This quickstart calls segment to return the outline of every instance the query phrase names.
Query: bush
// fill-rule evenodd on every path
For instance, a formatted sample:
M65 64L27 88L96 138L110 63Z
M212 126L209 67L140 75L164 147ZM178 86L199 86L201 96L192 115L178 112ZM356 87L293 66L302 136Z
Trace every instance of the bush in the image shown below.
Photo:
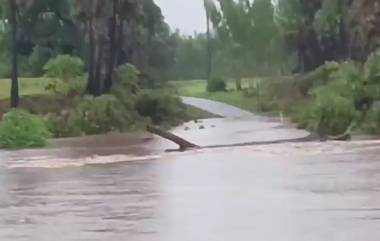
M57 78L64 81L65 82L75 79L78 77L83 76L84 72L84 63L81 58L71 56L69 55L58 55L58 56L54 58L49 60L47 64L44 66L45 74L48 77L53 78Z
M46 145L50 134L43 122L37 117L25 111L19 110L12 110L3 116L3 120L0 124L0 147L5 148L18 148L37 147L41 147Z
M113 90L122 88L125 91L135 94L140 90L139 81L139 77L140 73L135 66L134 66L130 64L125 64L118 67L115 72L115 76L116 84Z
M75 108L67 111L63 111L57 115L49 115L47 121L50 131L57 137L67 137L72 136L100 134L115 131L121 131L137 129L141 125L145 124L136 112L128 106L133 106L133 103L126 104L128 100L121 101L113 95L103 95L98 97L86 96L80 99Z
M79 124L78 119L74 112L72 110L70 111L62 111L62 112L58 114L54 113L49 113L45 118L45 123L48 129L53 135L55 138L70 137L74 137L81 136L83 133Z
M353 121L357 121L360 113L355 110L354 101L356 97L364 95L363 81L360 74L360 70L352 63L342 63L337 73L336 71L331 77L333 79L327 84L314 89L313 92L315 99L314 105L311 107L312 115L318 119L318 121L314 123L319 123L319 118L323 117L322 127L325 134L335 135L344 133Z
M86 134L93 134L104 133L112 131L122 131L128 129L132 121L131 117L128 112L131 110L126 110L122 104L115 96L111 95L103 95L98 97L92 97L88 96L84 97L78 105L75 111L79 118L79 124L82 131Z
M63 93L66 96L71 97L75 97L83 95L86 91L87 83L84 79L77 79L73 81L71 81L64 86Z
M152 122L156 125L162 125L166 126L175 125L181 123L183 119L187 117L186 107L179 98L175 96L168 93L164 93L156 91L145 91L138 96L135 106L135 108L141 116L150 118Z
M47 83L45 87L45 90L50 92L56 95L60 95L68 97L75 97L80 96L84 94L86 90L87 83L84 79L78 78L76 79L68 82L64 82L58 79L50 79Z
M221 78L217 77L216 77L209 80L207 86L207 91L210 92L215 92L226 91L227 85L226 86L226 81Z

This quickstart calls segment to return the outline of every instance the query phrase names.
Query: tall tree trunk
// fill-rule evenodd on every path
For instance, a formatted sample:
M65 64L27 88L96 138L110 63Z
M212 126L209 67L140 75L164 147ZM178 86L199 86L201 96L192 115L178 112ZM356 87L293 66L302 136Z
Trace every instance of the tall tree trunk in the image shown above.
M338 46L340 53L339 60L346 59L348 58L349 54L349 37L348 33L347 28L344 21L344 5L343 0L339 0L338 3L339 15L341 19L340 18L339 29L339 41Z
M210 21L209 10L207 6L206 0L205 1L205 6L206 18L207 36L207 80L210 80L212 71L212 55L211 40L210 25Z
M112 80L115 63L116 51L117 46L116 45L116 36L117 18L118 0L112 0L113 6L113 11L110 25L110 29L109 33L110 41L109 46L110 44L110 54L109 58L107 71L106 73L105 80L104 93L109 93L112 87L113 82L113 78Z
M124 34L124 23L125 21L123 17L121 15L120 18L120 22L118 28L118 32L117 47L117 51L116 64L119 65L123 63L128 61L128 59L122 59L126 57L122 55L124 54L123 50Z
M88 67L88 75L87 92L92 95L96 95L95 91L94 90L94 81L95 73L94 75L95 61L95 42L93 24L93 16L91 16L89 20L89 40Z
M96 94L96 96L100 96L102 93L101 74L102 76L102 60L103 56L104 44L105 43L101 42L97 44L97 52L96 65L94 81L94 85Z
M16 14L17 8L15 0L9 0L10 14L11 29L12 61L12 66L11 87L11 107L14 108L18 107L19 103L19 92L18 73L18 69L17 48L17 35L18 27L17 23Z

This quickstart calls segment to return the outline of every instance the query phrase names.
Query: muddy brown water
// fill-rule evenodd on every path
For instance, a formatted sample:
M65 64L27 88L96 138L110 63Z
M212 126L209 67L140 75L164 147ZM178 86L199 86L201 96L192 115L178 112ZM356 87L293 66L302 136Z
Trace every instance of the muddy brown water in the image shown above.
M53 141L49 148L41 150L25 150L14 152L0 152L0 240L43 241L59 240L66 241L130 240L135 241L249 241L253 240L274 241L292 241L296 240L317 241L376 241L380 240L380 141L367 141L312 143L286 143L274 145L197 150L183 153L165 153L164 149L176 147L170 143L145 133L137 134L115 134ZM172 131L204 146L252 141L263 141L304 137L308 133L294 129L289 123L282 123L273 118L260 117L244 112L223 104L196 99L184 99L188 102L228 118L188 123Z

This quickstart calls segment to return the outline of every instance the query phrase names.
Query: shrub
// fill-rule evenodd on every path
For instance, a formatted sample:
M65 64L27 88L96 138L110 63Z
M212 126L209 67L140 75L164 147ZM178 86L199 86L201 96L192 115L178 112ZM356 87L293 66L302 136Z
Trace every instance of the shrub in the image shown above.
M129 117L126 112L127 112L117 98L111 95L103 95L98 97L92 97L88 96L84 97L78 105L75 111L79 118L79 124L83 132L87 134L92 134L105 133L110 131L123 130L127 127L128 123Z
M89 135L105 133L115 131L122 131L135 129L144 124L144 123L138 115L133 109L129 108L132 104L126 105L127 100L121 101L113 95L103 95L98 97L86 96L80 99L77 105L74 109L67 112L61 113L59 118L53 115L50 119L51 124L50 125L53 130L53 133L58 136L72 136L80 134L85 134ZM64 123L71 127L69 128L64 128Z
M84 79L80 79L78 78L77 80L71 81L65 85L63 91L65 96L72 97L80 96L85 93L87 85L87 83Z
M207 91L209 92L213 92L226 91L227 85L226 86L226 81L221 78L217 77L214 77L209 80L207 84Z
M304 75L295 76L295 83L297 87L299 92L305 97L309 94L309 91L316 87L324 85L334 78L330 77L335 74L339 69L340 67L339 63L333 61L331 62L327 62L313 71L308 73Z
M43 122L37 117L25 111L19 110L12 110L3 116L3 120L0 124L0 146L3 148L18 148L37 147L41 147L46 145L50 134Z
M74 112L71 110L69 111L62 111L62 112L58 114L54 113L49 113L45 118L45 123L48 129L53 135L53 136L57 138L68 137L72 137L81 136L83 133L79 124L78 119Z
M375 83L379 84L380 82L380 50L376 51L369 56L364 66L364 77L368 83Z
M340 66L339 70L331 77L333 78L328 84L314 89L313 93L315 97L315 102L311 109L314 113L313 115L319 118L323 116L323 130L328 134L336 135L345 132L352 122L358 120L359 113L355 110L354 101L357 96L363 95L363 82L361 78L360 71L351 63L345 63Z
M164 125L166 126L178 124L187 116L186 110L186 106L181 102L180 98L177 97L168 93L164 93L156 91L145 91L139 95L136 102L135 107L137 111L141 116L150 118L154 124L159 125Z
M45 86L45 90L50 92L56 95L60 95L68 97L75 97L80 96L85 93L86 89L87 83L84 79L80 78L67 82L64 82L58 79L50 79Z
M64 81L65 82L67 82L81 76L83 76L84 72L84 63L81 58L71 56L69 55L58 55L58 56L52 59L50 59L44 67L45 73L46 76L52 78L57 78Z
M135 94L140 90L139 81L139 77L140 73L135 66L134 66L130 64L125 64L120 66L116 69L115 74L116 84L114 90L122 88L125 91L130 92Z

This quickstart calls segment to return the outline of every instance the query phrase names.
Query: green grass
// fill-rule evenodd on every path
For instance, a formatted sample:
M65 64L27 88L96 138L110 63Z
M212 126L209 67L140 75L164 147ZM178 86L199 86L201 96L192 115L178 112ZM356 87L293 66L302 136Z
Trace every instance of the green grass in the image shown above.
M203 98L221 102L228 104L250 111L255 111L257 106L256 98L249 97L245 96L241 91L235 91L235 85L234 81L227 81L227 89L230 91L224 92L218 92L210 93L206 91L207 84L205 80L193 80L191 81L174 81L170 83L176 88L178 95L182 96ZM243 86L248 85L248 80L242 82Z
M49 92L45 90L45 86L49 81L49 79L45 78L20 78L19 81L20 94L21 96L30 95L46 95L50 94ZM0 99L5 99L9 98L10 94L10 79L0 79Z

